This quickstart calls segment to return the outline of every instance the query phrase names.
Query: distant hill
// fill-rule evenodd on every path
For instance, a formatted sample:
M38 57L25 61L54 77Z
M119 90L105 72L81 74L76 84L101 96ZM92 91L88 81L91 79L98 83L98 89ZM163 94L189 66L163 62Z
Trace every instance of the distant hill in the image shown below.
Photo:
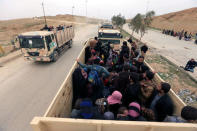
M43 17L35 17L33 18L20 19L6 20L0 20L0 44L6 44L10 43L11 40L14 40L17 35L24 32L30 31L34 31L39 30L44 27L44 21ZM91 18L87 18L83 16L62 15L56 15L58 16L47 16L47 22L48 26L55 25L53 26L57 26L60 24L69 24L86 23L86 22L88 23L95 24L101 21L100 19Z
M180 11L167 14L159 16L154 17L154 19L151 26L156 28L163 29L174 29L176 31L180 31L184 29L186 31L194 33L197 33L197 7L193 8L192 8Z

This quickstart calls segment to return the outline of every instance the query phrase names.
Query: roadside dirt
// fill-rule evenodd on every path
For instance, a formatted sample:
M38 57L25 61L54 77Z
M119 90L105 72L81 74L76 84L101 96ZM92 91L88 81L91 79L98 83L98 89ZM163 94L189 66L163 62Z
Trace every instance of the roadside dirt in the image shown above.
M11 43L11 40L14 40L18 34L29 31L34 31L39 30L44 27L44 20L41 16L37 18L20 19L10 20L0 21L0 44L2 45L6 45ZM88 18L81 16L63 15L58 15L56 16L48 16L47 19L47 24L50 26L55 26L55 27L61 24L70 25L70 24L75 25L88 23L93 24L97 24L100 20L92 18Z
M150 50L147 54L146 60L151 66L159 75L160 77L171 84L173 90L183 101L189 105L191 105L197 107L197 83L195 82L186 75L182 69L170 63L162 57L156 53L152 50ZM186 94L185 91L189 91L189 94Z

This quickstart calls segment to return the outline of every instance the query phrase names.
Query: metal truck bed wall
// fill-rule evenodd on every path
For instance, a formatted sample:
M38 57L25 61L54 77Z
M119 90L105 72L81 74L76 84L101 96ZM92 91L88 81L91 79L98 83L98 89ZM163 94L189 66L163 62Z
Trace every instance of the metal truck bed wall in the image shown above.
M121 131L132 131L130 130L137 131L191 131L197 131L197 125L195 124L181 123L175 123L153 122L142 122L126 121L122 121L100 120L93 120L79 119L75 119L69 118L70 112L71 112L72 96L72 74L74 70L78 67L77 63L75 62L69 73L60 88L52 102L43 117L34 117L34 118L31 122L32 128L33 126L34 131ZM181 108L185 106L184 102L175 94L173 90L171 90L169 94L173 100L175 105L175 115L180 115ZM87 43L84 47L80 53L79 58L78 56L79 61L84 63L85 49L89 43ZM154 80L156 83L160 83L162 80L157 73ZM152 71L152 68L147 64L151 69Z
M58 45L58 47L60 47L66 43L74 38L74 30L73 26L69 26L64 29L62 30L59 30L55 32Z

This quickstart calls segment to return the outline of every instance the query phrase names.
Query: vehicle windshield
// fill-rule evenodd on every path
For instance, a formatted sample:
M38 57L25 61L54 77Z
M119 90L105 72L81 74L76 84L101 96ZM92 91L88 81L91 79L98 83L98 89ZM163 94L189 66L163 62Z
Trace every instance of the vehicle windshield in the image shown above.
M119 33L101 33L101 31L98 35L98 37L103 38L121 38L121 34Z
M102 39L98 39L102 42L101 43L105 44L103 43L109 43L109 42L113 44L120 44L120 40L114 40Z
M23 48L44 48L45 46L44 45L44 41L42 37L19 37L20 43L20 47Z
M102 25L101 28L113 29L113 26L111 25Z

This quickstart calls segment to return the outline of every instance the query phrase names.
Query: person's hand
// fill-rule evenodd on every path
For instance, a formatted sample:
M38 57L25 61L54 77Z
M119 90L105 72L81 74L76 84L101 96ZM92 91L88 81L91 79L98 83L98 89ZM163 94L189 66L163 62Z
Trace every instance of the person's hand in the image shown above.
M76 62L79 62L79 59L77 57Z

